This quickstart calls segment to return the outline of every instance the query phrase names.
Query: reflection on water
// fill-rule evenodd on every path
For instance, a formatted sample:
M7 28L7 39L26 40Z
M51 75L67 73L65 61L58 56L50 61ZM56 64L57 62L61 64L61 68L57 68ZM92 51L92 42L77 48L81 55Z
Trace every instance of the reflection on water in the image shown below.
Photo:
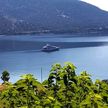
M15 36L0 36L0 40L15 40L19 41L17 40L22 41L32 41L47 42L108 42L108 37L106 36L93 36L83 37L85 36L81 37L78 37L74 35L73 36L65 35L61 36L63 35L41 35L43 36L35 35L30 36L32 35L20 35L22 36L17 35Z

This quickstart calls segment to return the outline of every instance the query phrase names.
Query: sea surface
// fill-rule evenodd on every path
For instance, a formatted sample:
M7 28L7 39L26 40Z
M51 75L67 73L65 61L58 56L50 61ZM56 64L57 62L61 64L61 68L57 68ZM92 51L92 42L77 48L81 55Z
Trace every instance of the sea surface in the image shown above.
M63 66L65 62L71 62L77 67L76 72L78 74L83 71L87 71L91 75L93 80L98 79L108 79L108 36L91 36L87 37L83 36L59 35L49 35L45 34L47 35L30 35L4 36L0 36L0 75L4 70L8 70L10 73L10 82L14 82L19 79L21 75L29 73L33 74L39 81L42 81L47 78L51 68L52 64L59 63ZM50 43L52 45L56 45L60 47L60 50L58 51L53 52L49 53L42 52L41 49L46 43ZM42 74L42 79L41 76L41 72ZM1 79L0 82L2 82Z

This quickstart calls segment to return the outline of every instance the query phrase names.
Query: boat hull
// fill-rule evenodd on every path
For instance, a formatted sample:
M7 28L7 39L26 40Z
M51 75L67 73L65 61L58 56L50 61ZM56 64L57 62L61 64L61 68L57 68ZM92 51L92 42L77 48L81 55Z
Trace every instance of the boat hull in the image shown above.
M56 48L54 49L42 49L43 52L52 52L60 50L58 49L60 48Z

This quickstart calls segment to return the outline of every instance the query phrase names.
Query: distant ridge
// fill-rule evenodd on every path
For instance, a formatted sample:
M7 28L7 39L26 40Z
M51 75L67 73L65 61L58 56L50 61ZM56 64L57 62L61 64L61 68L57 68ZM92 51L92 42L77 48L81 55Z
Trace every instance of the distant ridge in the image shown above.
M49 33L47 32L56 33L64 33L83 32L88 31L86 32L97 31L102 31L106 32L108 28L108 12L103 11L98 8L94 6L78 0L16 0L0 0L0 34L10 34L15 33L13 34L26 33Z

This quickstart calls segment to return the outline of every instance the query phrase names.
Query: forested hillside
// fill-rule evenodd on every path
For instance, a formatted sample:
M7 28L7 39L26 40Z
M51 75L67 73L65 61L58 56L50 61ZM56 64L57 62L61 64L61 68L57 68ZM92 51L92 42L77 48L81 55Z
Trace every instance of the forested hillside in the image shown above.
M92 5L82 2L78 0L22 0L14 1L16 0L0 0L0 32L1 34L5 33L9 34L16 33L47 33L45 32L50 33L48 32L55 33L67 33L93 31L99 31L103 30L104 32L108 31L105 29L108 29L108 12L103 11L96 7Z

